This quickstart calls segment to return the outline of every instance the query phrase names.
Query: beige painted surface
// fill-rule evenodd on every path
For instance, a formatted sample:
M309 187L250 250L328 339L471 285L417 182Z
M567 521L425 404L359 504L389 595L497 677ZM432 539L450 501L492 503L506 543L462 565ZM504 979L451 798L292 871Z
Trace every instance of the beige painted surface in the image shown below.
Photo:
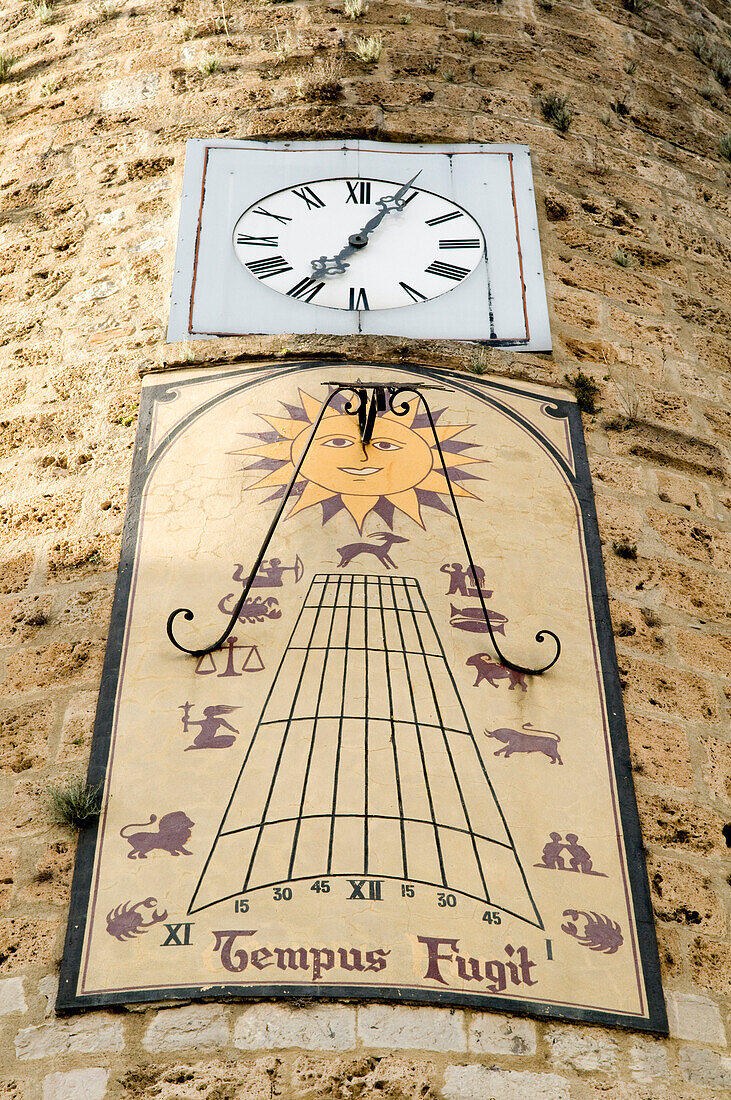
M219 634L242 587L232 574L247 576L277 507L271 492L287 484L328 391L322 382L353 378L355 368L327 366L253 379L236 372L181 377L174 400L155 402L148 455L156 456L141 491L141 514L91 911L78 993L233 984L265 988L276 984L328 985L484 994L644 1016L646 1005L627 883L581 526L572 484L543 442L548 439L573 463L566 420L548 414L550 394L531 387L527 396L473 383L493 404L458 389L427 391L449 470L472 475L454 483L474 562L485 570L488 609L503 616L496 635L510 660L532 666L552 658L555 643L533 641L541 627L557 632L564 646L558 663L543 676L508 680L485 634L459 627L481 625L477 590L441 568L469 568L453 514L427 505L426 491L450 508L431 428L413 398L406 416L379 415L371 444L361 448L356 417L335 404L327 410L301 468L302 492L287 505L249 599L262 601L252 619L235 627L235 646L199 659L179 654L164 635L168 612L190 604L195 623L177 622L177 637L191 649L206 646ZM133 938L119 939L129 917L117 907L134 905L144 921ZM189 945L166 944L167 924L190 922ZM406 384L420 376L371 368L362 377ZM395 545L381 514L391 504Z

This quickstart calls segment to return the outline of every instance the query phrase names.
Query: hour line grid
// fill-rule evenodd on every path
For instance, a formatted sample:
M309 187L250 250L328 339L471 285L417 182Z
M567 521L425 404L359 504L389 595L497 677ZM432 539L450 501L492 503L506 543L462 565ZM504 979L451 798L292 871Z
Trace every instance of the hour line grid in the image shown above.
M253 890L310 878L361 875L425 884L459 893L542 927L537 910L418 581L414 578L322 573L314 577L266 699L259 720L189 907L190 914Z

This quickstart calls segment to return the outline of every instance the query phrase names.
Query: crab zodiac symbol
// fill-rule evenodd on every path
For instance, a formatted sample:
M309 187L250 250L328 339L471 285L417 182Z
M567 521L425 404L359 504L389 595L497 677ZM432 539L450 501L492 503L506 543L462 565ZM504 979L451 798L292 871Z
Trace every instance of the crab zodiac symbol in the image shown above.
M161 914L157 909L157 899L151 896L133 905L129 901L118 906L110 911L107 915L107 932L120 941L140 935L156 924L166 920L168 914L165 909ZM154 909L149 921L144 921L144 914L139 912L140 907L147 909Z

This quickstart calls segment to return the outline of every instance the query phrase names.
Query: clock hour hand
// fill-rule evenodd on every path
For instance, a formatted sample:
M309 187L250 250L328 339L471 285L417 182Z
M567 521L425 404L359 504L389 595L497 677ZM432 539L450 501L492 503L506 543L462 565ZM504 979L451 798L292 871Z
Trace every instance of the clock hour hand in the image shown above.
M382 197L375 202L380 211L371 218L359 232L351 235L348 240L348 244L334 257L328 257L322 256L315 260L311 261L313 275L319 277L343 273L351 266L343 261L367 245L370 235L381 223L388 214L398 212L402 209L405 204L404 197L420 174L420 170L416 175L402 185L394 195Z

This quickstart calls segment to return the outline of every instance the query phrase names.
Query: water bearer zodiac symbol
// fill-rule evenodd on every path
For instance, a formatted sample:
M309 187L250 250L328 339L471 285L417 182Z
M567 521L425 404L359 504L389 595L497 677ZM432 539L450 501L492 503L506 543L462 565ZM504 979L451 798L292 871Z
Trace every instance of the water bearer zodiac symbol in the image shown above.
M476 564L474 577L469 566L464 567L459 563L446 563L441 566L440 571L449 575L449 587L446 595L457 595L478 597L478 585L484 597L489 598L493 595L493 590L485 589L485 570Z
M184 733L190 733L190 726L196 725L200 727L200 731L194 739L192 744L187 746L185 751L196 749L220 749L229 747L234 744L239 731L224 719L223 715L232 713L240 707L225 705L209 705L203 709L203 718L199 720L190 719L191 704L187 701L177 709L184 711L181 718ZM223 728L230 730L230 734L222 734L217 731Z

